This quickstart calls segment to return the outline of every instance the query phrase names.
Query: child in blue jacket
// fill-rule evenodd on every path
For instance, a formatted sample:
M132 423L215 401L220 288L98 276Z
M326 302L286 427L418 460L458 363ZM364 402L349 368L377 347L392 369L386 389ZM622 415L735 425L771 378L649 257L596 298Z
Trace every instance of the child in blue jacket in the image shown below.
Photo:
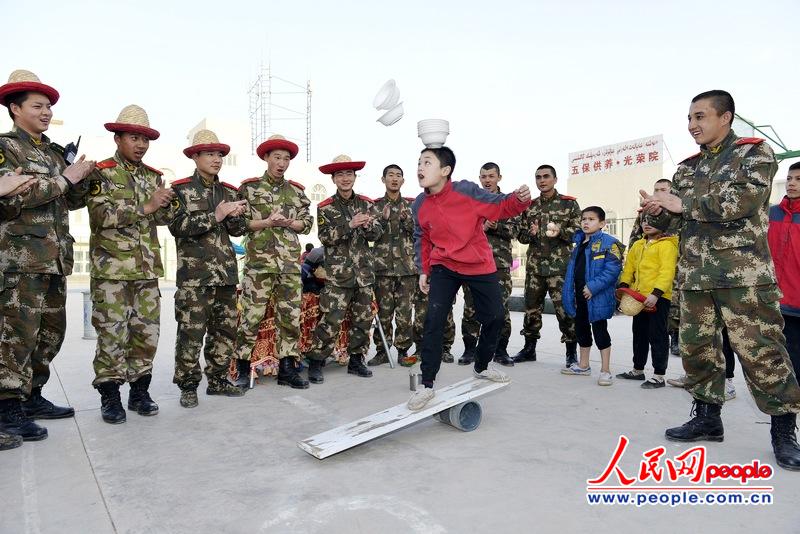
M567 269L563 292L563 303L565 311L568 315L575 318L576 337L580 348L580 361L566 369L561 369L562 374L591 376L589 357L593 339L601 353L601 369L598 385L608 386L612 384L612 377L609 367L610 363L611 341L607 328L607 320L613 316L616 308L615 289L622 267L622 258L623 246L616 238L601 231L605 225L605 211L596 205L582 209L581 228L574 236L575 245Z

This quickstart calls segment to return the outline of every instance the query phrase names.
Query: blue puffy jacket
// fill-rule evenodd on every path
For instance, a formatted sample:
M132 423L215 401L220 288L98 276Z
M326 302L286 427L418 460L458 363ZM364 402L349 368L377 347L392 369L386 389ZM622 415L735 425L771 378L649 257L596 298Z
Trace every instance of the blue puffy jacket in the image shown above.
M616 307L615 291L618 279L622 269L622 261L623 245L614 237L601 231L591 236L583 258L577 261L586 261L586 284L593 295L587 302L589 321L593 322L613 317ZM578 230L573 239L575 246L572 251L563 288L563 303L565 311L571 317L576 316L576 303L575 298L574 275L575 264L580 244L583 240L585 235L583 231Z

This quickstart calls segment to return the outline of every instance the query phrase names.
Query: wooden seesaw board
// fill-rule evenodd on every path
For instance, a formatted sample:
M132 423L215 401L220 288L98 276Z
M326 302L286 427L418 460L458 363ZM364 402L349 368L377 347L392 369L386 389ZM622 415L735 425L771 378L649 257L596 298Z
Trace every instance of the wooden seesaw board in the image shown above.
M320 460L407 426L452 407L508 386L511 382L495 382L484 379L469 378L437 390L433 399L421 410L414 412L406 408L406 402L297 442L299 447Z

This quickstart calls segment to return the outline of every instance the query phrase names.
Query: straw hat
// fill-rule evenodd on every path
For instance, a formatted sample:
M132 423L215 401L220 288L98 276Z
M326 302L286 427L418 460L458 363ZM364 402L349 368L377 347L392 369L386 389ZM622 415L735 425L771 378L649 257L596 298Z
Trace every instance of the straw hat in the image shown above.
M38 77L33 73L27 70L19 70L12 71L8 79L8 82L0 87L0 101L3 105L8 106L7 97L16 93L29 91L44 94L50 101L51 105L55 105L59 98L59 94L57 90L50 86L42 83Z
M299 150L298 146L281 135L273 135L258 146L256 151L259 158L263 160L265 155L274 150L284 150L288 151L290 155L290 159L293 159L298 154Z
M333 159L333 162L319 167L321 173L333 175L335 172L345 170L353 170L355 171L363 169L366 163L363 161L353 161L348 155L340 155Z
M155 140L159 138L160 134L157 130L151 128L147 114L144 109L139 106L132 104L123 108L119 114L115 122L107 123L104 125L107 130L116 133L123 133L123 132L140 134L145 136L151 140Z
M627 288L620 288L616 290L616 297L620 302L619 309L626 315L631 316L635 316L643 310L654 311L650 309L645 309L644 304L646 297L638 292L626 287Z
M202 151L221 151L223 156L227 155L230 151L230 146L219 142L217 135L211 130L204 129L195 133L190 147L184 149L183 152L187 157L191 158L191 156Z

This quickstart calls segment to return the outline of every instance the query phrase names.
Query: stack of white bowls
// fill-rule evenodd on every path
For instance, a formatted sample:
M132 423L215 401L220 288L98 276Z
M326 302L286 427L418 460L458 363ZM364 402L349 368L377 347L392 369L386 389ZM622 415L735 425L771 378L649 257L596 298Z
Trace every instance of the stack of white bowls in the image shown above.
M380 89L373 101L373 106L378 110L389 110L376 120L386 126L390 126L399 121L404 116L403 102L399 102L400 96L400 91L394 79L389 79Z
M418 122L418 136L427 148L439 148L443 146L449 134L449 121L442 119L426 119Z

